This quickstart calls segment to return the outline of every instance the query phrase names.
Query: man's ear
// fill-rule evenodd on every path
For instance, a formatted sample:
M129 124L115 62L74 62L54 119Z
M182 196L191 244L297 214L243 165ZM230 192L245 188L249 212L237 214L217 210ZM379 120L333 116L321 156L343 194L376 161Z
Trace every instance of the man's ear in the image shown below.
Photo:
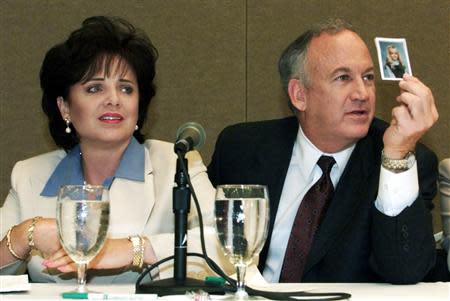
M291 79L288 84L288 92L292 106L296 108L299 111L305 111L307 103L306 102L305 92L305 88L302 82L298 79Z
M70 111L69 107L68 102L66 102L62 96L58 96L57 99L57 103L61 116L63 120L69 119L70 121Z

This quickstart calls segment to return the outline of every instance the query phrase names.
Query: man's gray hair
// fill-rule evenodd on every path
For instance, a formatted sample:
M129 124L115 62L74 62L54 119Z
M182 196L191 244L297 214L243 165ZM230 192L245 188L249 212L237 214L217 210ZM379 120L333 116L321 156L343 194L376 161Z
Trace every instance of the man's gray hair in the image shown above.
M296 78L302 81L303 84L307 87L311 85L311 79L307 69L307 51L312 39L325 32L331 34L335 34L345 30L354 31L351 24L341 19L330 19L322 23L318 23L314 25L295 40L284 50L279 60L278 66L283 88L287 94L288 92L288 83L292 78ZM293 109L290 103L289 101L292 110Z

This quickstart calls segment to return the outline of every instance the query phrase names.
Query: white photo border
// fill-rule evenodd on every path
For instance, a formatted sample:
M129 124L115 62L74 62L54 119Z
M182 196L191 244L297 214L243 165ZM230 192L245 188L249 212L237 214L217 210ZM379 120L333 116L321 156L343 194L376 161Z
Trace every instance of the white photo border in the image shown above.
M396 46L402 58L405 65L405 73L412 75L412 70L410 62L409 57L406 41L406 39L402 38L393 38L375 37L375 42L377 51L379 67L380 71L380 75L383 81L384 80L399 81L403 78L398 78L394 76L390 76L386 75L384 68L386 55L386 48L388 44L392 44Z

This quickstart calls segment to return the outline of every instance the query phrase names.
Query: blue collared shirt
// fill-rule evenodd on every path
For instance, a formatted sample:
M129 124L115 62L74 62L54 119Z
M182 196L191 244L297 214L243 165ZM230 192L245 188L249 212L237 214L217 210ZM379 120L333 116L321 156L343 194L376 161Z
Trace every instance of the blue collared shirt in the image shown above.
M80 151L79 145L77 145L69 151L67 155L57 166L47 182L41 194L43 196L53 197L57 195L59 188L63 185L82 185L84 182L84 177L82 169ZM124 153L114 176L106 178L103 184L106 188L110 188L115 178L121 178L136 181L144 182L145 151L143 146L133 137L132 138Z

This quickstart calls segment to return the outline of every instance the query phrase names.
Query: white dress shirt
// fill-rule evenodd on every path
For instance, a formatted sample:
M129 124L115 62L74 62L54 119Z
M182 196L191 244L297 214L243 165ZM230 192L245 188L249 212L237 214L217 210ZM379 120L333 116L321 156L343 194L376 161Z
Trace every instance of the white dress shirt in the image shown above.
M278 282L280 275L284 257L294 220L303 197L310 188L322 176L322 171L317 164L318 159L323 155L333 156L336 162L333 166L330 175L335 188L355 147L355 144L337 153L325 153L316 148L312 143L304 134L300 126L294 145L292 155L285 180L278 208L265 267L263 273L264 278L269 282ZM375 202L376 209L389 216L396 216L405 208L411 205L418 196L418 180L416 163L412 168L407 171L400 173L393 173L381 167L379 189L378 196Z

